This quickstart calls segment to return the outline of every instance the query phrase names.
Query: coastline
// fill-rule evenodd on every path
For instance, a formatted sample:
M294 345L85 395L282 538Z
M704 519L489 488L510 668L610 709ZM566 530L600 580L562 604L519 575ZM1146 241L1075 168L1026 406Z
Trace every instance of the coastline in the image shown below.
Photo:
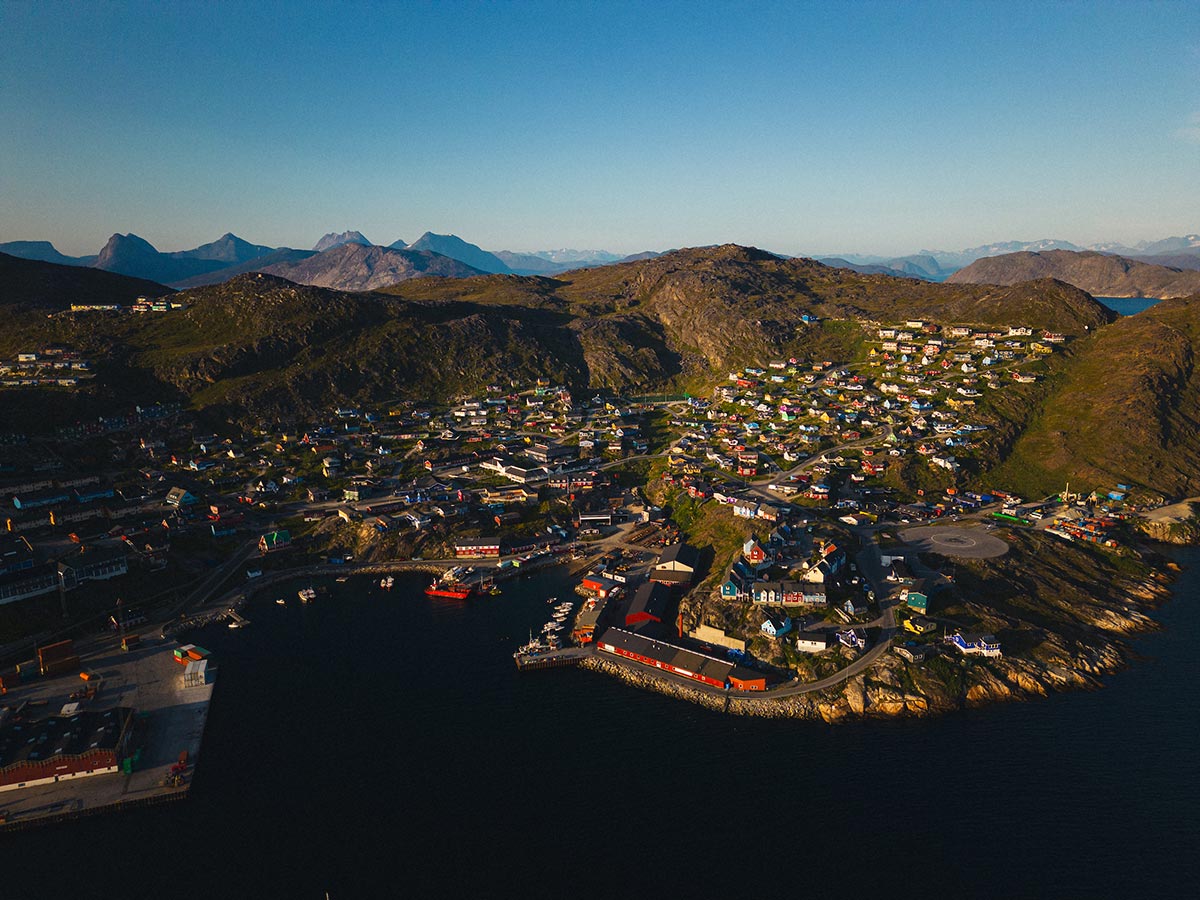
M1180 568L1170 561L1150 578L1120 586L1111 605L1087 611L1088 643L1048 632L1036 655L1003 657L991 659L948 656L961 665L961 678L946 682L930 677L926 668L907 662L893 652L886 652L866 670L826 689L782 696L706 691L648 667L595 653L578 663L584 669L618 679L628 685L731 715L823 721L830 724L871 719L921 718L1000 703L1028 701L1057 693L1102 689L1104 677L1130 668L1140 657L1128 644L1128 638L1160 630L1161 626L1148 614L1173 596L1168 585Z

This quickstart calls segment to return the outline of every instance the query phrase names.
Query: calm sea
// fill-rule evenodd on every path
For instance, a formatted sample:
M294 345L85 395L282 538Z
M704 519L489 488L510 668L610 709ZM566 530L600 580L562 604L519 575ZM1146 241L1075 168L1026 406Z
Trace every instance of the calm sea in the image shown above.
M1094 297L1097 301L1123 316L1134 315L1147 309L1160 302L1158 298L1124 298Z
M547 595L568 595L561 571L510 585L500 597L459 604L425 598L421 579L403 579L389 595L364 582L337 585L310 607L274 605L274 593L252 608L247 630L210 629L194 636L220 658L220 674L192 797L180 805L133 811L0 838L0 898L287 898L651 896L694 897L881 893L888 897L1195 897L1200 835L1200 737L1195 686L1200 679L1200 551L1177 554L1189 568L1160 618L1166 630L1136 642L1146 659L1097 691L960 713L933 720L836 725L729 718L574 669L517 673L510 651L548 618Z

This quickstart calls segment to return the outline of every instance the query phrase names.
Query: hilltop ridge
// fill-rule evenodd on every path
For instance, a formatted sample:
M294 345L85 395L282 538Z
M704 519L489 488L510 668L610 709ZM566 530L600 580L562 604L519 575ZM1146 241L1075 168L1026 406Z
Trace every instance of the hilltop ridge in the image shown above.
M1022 252L981 259L950 276L946 281L956 284L994 284L1009 285L1044 277L1052 277L1074 285L1096 296L1169 298L1189 295L1200 291L1200 272L1183 270L1098 252L1053 250L1044 252Z

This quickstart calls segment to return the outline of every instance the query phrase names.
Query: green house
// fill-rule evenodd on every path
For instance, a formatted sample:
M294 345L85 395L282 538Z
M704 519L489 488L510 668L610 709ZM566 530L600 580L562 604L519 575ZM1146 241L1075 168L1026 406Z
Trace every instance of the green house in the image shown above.
M291 541L290 533L286 530L281 530L264 534L260 538L259 545L259 549L263 554L289 546Z
M920 614L924 614L928 612L928 597L921 592L909 590L905 598L907 608Z

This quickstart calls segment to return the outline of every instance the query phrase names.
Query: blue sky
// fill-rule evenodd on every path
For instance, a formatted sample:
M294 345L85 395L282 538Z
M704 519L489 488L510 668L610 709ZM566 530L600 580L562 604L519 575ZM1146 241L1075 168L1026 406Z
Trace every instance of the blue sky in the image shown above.
M167 251L194 246L230 230L257 243L309 247L326 231L357 228L377 243L414 239L426 230L456 233L489 249L600 248L626 252L732 241L788 253L901 252L1050 236L1080 242L1151 239L1200 230L1200 3L922 4L892 3L382 3L65 3L0 0L0 240L49 239L66 253L95 253L113 231L134 231Z

